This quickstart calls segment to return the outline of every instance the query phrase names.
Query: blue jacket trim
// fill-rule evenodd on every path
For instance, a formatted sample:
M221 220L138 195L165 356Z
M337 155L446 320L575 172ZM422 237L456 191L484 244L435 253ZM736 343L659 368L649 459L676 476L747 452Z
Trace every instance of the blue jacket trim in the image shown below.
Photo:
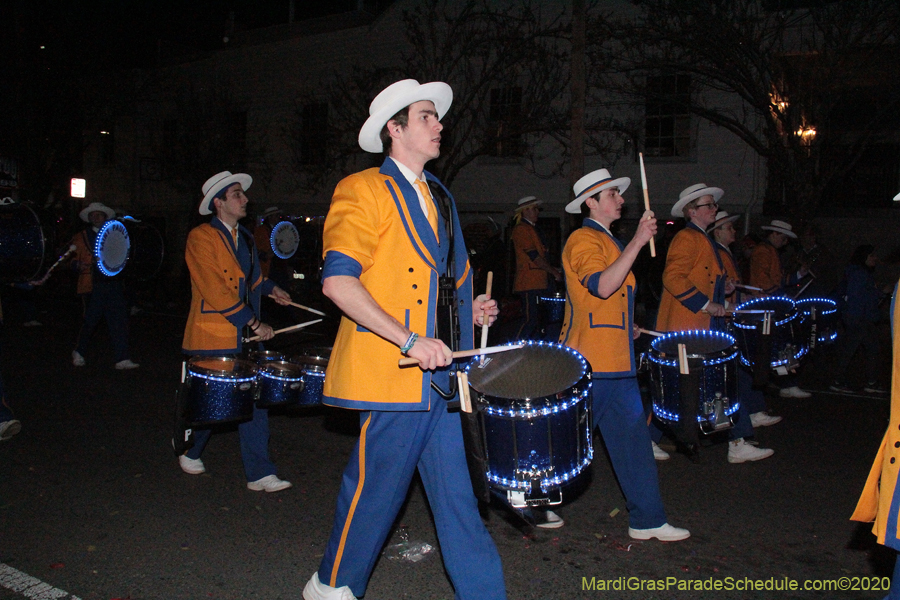
M357 260L349 256L338 251L331 250L326 253L323 269L322 280L332 276L349 276L357 278L362 274L362 266Z

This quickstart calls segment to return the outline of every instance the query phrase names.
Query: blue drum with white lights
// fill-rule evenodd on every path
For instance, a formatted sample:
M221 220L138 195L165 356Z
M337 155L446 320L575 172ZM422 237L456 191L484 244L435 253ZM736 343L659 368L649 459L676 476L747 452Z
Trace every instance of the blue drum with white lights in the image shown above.
M252 419L257 383L257 365L247 360L224 357L197 356L189 359L186 366L185 381L188 388L185 417L190 426L201 426Z
M258 394L257 407L262 408L269 408L299 403L304 388L303 373L299 365L287 361L271 360L258 365Z
M732 426L731 418L739 408L737 393L737 365L738 353L735 338L727 333L707 330L693 330L668 333L653 340L648 353L653 411L657 418L668 424L678 423L682 418L696 418L700 431L707 434ZM699 368L699 401L696 415L682 415L682 392L678 354L678 344L685 344L691 372Z
M38 278L45 258L45 240L38 216L29 205L14 202L0 205L0 281L7 283L17 283L31 281Z
M562 323L564 319L566 298L564 293L558 292L552 295L539 297L539 303L541 307L541 313L544 324Z
M311 407L321 405L322 401L325 373L331 354L331 347L308 349L304 354L291 358L291 362L300 366L304 387L301 391L298 401L298 405Z
M591 369L584 357L573 349L554 343L528 341L522 348L486 356L483 364L477 356L466 369L482 433L488 466L487 479L492 488L505 493L512 506L559 504L562 500L562 488L573 481L590 463L592 456L590 401Z
M745 365L752 366L756 363L757 348L763 333L763 323L766 311L771 314L770 336L771 340L770 365L772 369L781 370L795 366L806 350L801 342L802 338L800 316L794 301L789 298L772 296L750 300L737 306L733 321L733 331L740 349L740 359ZM754 311L745 314L739 311Z
M116 220L109 220L103 226L98 233L93 254L97 257L97 266L102 274L110 277L118 275L124 269L129 257L129 253L131 246L129 233L123 222Z
M827 298L809 298L802 300L796 301L795 305L801 316L801 327L803 343L806 347L812 348L818 345L826 345L834 343L837 338L838 333L837 329L839 317L837 301Z

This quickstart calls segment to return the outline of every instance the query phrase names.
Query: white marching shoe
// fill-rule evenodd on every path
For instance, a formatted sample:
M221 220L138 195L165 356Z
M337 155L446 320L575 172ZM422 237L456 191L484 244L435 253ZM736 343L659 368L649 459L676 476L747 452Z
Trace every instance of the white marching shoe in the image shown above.
M335 588L321 583L318 577L318 572L315 572L304 588L302 596L304 600L357 600L350 590L348 586L343 586L339 588Z

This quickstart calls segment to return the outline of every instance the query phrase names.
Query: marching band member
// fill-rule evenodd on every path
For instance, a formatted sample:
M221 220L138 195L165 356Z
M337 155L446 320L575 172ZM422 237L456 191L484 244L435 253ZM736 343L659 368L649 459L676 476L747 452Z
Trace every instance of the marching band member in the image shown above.
M262 340L272 339L273 328L259 320L261 294L271 295L279 304L286 305L291 301L289 294L262 276L255 244L249 231L237 222L246 215L247 197L244 192L252 184L252 178L247 174L224 171L208 179L202 186L204 197L199 206L200 215L215 214L211 221L195 227L188 235L185 258L191 277L192 299L181 350L187 355L239 355L242 350L242 338L245 326ZM275 492L291 487L291 483L278 478L268 451L269 434L268 411L254 406L252 419L238 425L242 460L249 490ZM179 456L179 465L185 473L197 475L205 472L205 467L200 457L211 435L211 429L198 429L193 432L194 444L185 454Z
M563 264L567 289L566 311L560 342L582 353L593 368L591 393L593 428L599 427L626 500L629 516L629 536L635 539L646 540L678 541L690 537L690 531L668 524L659 489L658 478L636 375L633 341L640 333L634 322L634 301L635 279L631 268L640 250L656 232L656 220L650 210L645 212L631 241L625 247L610 233L610 225L620 218L624 201L621 195L630 185L630 178L613 179L606 168L584 175L574 186L575 199L567 205L566 212L585 216L582 227L571 234L563 250Z
M687 218L688 225L675 236L670 247L663 276L664 292L657 321L657 330L666 332L699 329L723 331L725 327L726 297L734 292L735 288L714 241L707 233L707 229L715 223L719 199L723 196L724 190L701 183L689 187L681 192L678 202L672 207L672 216ZM729 431L729 445L727 459L730 464L761 460L773 456L774 450L755 447L744 439L754 433L746 402L740 401L737 422ZM662 434L655 426L652 435L657 443Z
M361 434L342 477L332 533L319 567L302 591L304 600L352 600L364 594L373 569L418 468L434 518L445 567L459 600L503 600L507 594L499 554L481 519L468 470L459 413L448 413L446 399L431 387L450 390L451 345L466 349L474 347L473 325L481 325L485 315L493 322L498 312L495 301L482 294L473 300L472 275L455 205L447 189L423 166L440 155L442 119L452 103L452 89L442 81L422 84L410 79L393 83L375 97L358 138L363 151L386 154L383 165L348 176L337 185L325 223L323 291L344 313L326 373L323 401L328 405L359 411ZM459 338L442 317L457 307ZM398 360L403 353L418 360L419 368L399 369Z
M891 309L891 315L893 347L891 397L891 406L889 423L854 513L850 520L874 523L872 531L877 536L877 542L900 552L900 488L897 484L900 473L900 305L897 301L897 286L895 286ZM900 600L900 560L896 560L889 594L884 600ZM894 197L894 201L900 200L900 194Z
M122 286L121 278L108 276L100 272L94 252L97 236L104 224L115 216L115 211L99 202L92 202L80 212L79 216L88 226L74 236L70 243L76 247L72 264L78 271L76 292L82 299L84 310L83 322L79 335L76 348L72 353L72 362L75 367L83 367L86 363L85 357L91 337L100 321L105 317L114 352L115 368L119 370L129 370L140 366L129 359L128 338L128 314L127 303Z
M786 287L794 285L808 273L804 265L794 274L786 275L783 270L779 250L788 244L791 239L796 239L797 235L792 231L792 227L789 223L778 220L772 220L770 225L765 225L760 228L768 231L764 240L755 247L750 259L750 285L761 288L763 294L776 295L783 293ZM782 379L783 386L780 391L780 397L802 399L808 398L812 395L798 386L796 376L789 374Z
M531 339L540 328L539 315L539 300L541 295L549 292L551 286L548 276L552 276L557 281L562 280L562 273L547 261L547 248L536 226L542 201L533 196L527 196L518 201L515 214L516 224L512 231L511 236L515 252L516 267L513 291L521 297L523 314L521 323L516 332L514 339L520 340Z

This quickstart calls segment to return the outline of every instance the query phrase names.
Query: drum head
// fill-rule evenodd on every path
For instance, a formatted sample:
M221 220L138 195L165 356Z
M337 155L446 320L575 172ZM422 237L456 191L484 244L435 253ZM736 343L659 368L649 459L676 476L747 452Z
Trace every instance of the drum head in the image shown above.
M470 386L480 393L499 398L510 399L524 399L550 396L566 391L584 377L588 370L587 362L579 353L572 349L561 345L541 342L525 342L525 346L519 349L488 355L483 366L480 363L480 358L476 357L467 369Z
M46 240L37 215L29 205L20 203L0 205L0 282L24 282L37 279L44 263L46 247Z
M788 317L787 322L796 315L796 310L794 301L787 297L783 297L771 296L773 297L759 298L750 300L741 304L736 307L736 311L747 310L751 310L772 311L778 325L786 322L783 318ZM757 313L753 314L735 314L735 322L743 324L755 324L764 320L764 313Z
M110 220L103 226L98 234L95 249L95 255L98 260L98 266L101 272L108 276L116 276L123 270L128 259L130 247L130 237L124 224L116 220Z
M274 226L270 238L270 244L273 251L276 256L281 259L287 259L292 257L296 252L299 246L299 233L294 224L289 221L281 221Z
M258 372L264 376L269 376L276 379L281 379L289 381L297 381L301 380L303 373L300 366L290 362L278 360L279 361L270 361L265 363L260 366Z
M804 314L810 314L813 307L816 309L817 315L828 315L836 313L837 309L837 302L828 298L807 298L809 299L800 300L795 302L796 308Z
M227 357L216 357L196 356L188 360L188 370L192 372L208 376L213 376L231 379L242 378L255 377L257 370L257 365L249 361L241 359L235 359Z
M697 356L706 356L724 351L734 346L736 342L735 338L727 333L707 330L676 331L651 341L651 347L662 355L669 356L678 356L678 344L685 344L688 355Z

